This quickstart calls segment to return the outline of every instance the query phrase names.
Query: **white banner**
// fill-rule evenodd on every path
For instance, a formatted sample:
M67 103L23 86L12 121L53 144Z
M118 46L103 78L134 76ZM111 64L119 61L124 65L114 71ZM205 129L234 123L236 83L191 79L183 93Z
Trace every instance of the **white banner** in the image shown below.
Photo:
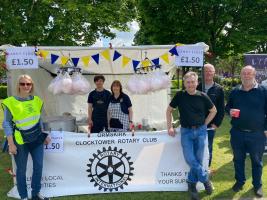
M36 54L35 53L35 48L33 47L11 47L6 49L7 54L6 59L7 68L10 69L37 69L38 67L38 58Z
M199 67L203 67L204 59L204 51L203 46L188 46L184 45L186 46L177 46L176 48L178 55L177 57L176 55L175 62L176 66L190 66Z
M64 152L54 151L46 151L45 154L41 193L47 196L52 197L83 194L118 192L160 191L186 191L187 187L186 180L189 168L184 159L180 142L180 136L179 132L175 137L169 137L166 131L158 131L154 132L136 132L135 137L130 133L106 133L92 134L89 139L85 133L78 133L64 132ZM30 158L28 163L27 180L30 196L30 185L32 169L31 159ZM9 197L19 198L16 186L8 193ZM208 166L208 151L206 147L204 162L206 170ZM197 189L203 189L203 185L199 184Z

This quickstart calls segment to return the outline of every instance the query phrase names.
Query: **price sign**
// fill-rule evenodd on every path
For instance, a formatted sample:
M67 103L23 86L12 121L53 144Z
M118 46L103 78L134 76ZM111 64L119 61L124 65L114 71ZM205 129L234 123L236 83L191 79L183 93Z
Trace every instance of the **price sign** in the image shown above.
M44 144L44 149L47 153L48 152L54 153L63 152L64 148L64 133L61 131L52 131L49 135L50 139L51 137L51 142L49 144L45 145Z
M11 48L7 48L6 52L7 52L6 62L8 70L9 69L37 69L38 67L38 58L35 53L35 48L33 47L13 47Z
M201 46L178 46L177 49L178 56L176 56L175 64L178 66L193 66L198 67L198 66L202 67L203 65L203 52L204 54L203 47Z

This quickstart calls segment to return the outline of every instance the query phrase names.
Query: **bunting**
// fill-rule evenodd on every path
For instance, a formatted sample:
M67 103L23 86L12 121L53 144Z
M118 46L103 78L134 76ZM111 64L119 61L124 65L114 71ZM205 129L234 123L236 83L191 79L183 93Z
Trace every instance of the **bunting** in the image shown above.
M140 61L134 60L132 60L132 64L133 64L134 71L137 71L137 66L139 65Z
M91 56L96 63L99 64L99 53Z
M124 67L128 64L131 59L125 56L123 56L122 59L122 67Z
M85 56L81 58L82 61L85 67L88 67L88 65L90 61L90 56Z
M144 66L145 68L151 65L150 61L148 60L150 59L146 59L142 61L143 68Z
M71 58L72 62L75 67L77 67L78 63L80 58Z
M42 58L46 59L49 53L49 52L44 50L40 50L39 53L40 57L44 57Z
M110 53L109 49L107 49L103 51L102 50L101 54L106 60L110 61Z
M61 63L64 67L66 65L69 60L69 57L63 56L61 58Z
M51 64L54 64L57 60L59 57L58 55L52 54L51 55Z
M175 45L173 48L168 51L173 55L179 56L178 55L178 53Z
M132 66L135 71L137 70L139 64L141 63L143 67L147 67L152 65L156 65L156 66L160 65L160 59L164 61L165 63L169 64L170 62L169 57L169 53L173 55L179 56L177 50L176 46L182 46L185 44L178 43L173 47L169 50L169 51L158 57L151 60L147 59L143 60L144 61L136 60L135 60L126 56L122 54L116 50L114 50L113 57L111 57L109 48L98 53L97 54L80 57L76 57L72 58L64 56L60 56L55 54L51 54L51 64L52 64L56 63L59 58L60 58L61 63L63 66L67 64L70 59L75 67L77 67L80 60L81 60L84 66L88 68L90 60L92 59L96 62L95 63L99 65L100 60L100 55L108 61L111 61L111 59L114 61L122 57L122 67L126 67L127 64L131 61ZM45 59L46 59L50 52L45 50L38 50L36 54Z
M117 51L115 49L113 57L113 61L117 60L120 56L121 58L121 54Z
M152 61L154 65L159 65L159 58L155 58L157 59L150 60Z
M185 44L180 43L176 43L176 46L183 46Z
M166 53L161 56L159 57L166 62L168 65L169 63L169 57L168 53Z

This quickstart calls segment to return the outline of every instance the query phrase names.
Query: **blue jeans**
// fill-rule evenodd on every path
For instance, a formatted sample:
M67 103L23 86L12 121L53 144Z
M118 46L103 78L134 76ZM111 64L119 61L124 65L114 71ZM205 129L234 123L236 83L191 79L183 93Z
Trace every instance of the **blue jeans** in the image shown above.
M22 145L20 145L16 144L17 148L17 154L15 155L14 156L17 168L16 173L17 188L19 194L22 199L28 197L26 179L26 170L29 152L32 158L33 164L33 171L31 184L32 192L32 196L38 195L36 194L40 192L41 187L41 183L43 164L43 160L44 150L43 144L41 144L34 148L29 148L26 144Z
M195 183L199 181L203 183L207 182L208 180L208 172L204 169L202 165L204 154L205 146L205 142L207 135L207 127L208 126L204 125L198 128L194 129L185 128L181 127L181 142L183 150L183 154L185 159L187 163L190 167L190 170L188 176L188 182Z
M208 134L208 142L209 156L209 167L211 166L212 158L213 144L213 142L215 134L215 130L207 130Z
M264 151L266 138L263 132L245 132L232 128L230 132L231 134L231 145L233 150L233 154L234 158L233 159L235 171L235 176L236 182L240 185L244 185L246 180L245 173L245 165L246 153L249 153L251 161L252 169L252 183L255 189L259 189L262 185L262 180L261 182L263 164L262 160Z

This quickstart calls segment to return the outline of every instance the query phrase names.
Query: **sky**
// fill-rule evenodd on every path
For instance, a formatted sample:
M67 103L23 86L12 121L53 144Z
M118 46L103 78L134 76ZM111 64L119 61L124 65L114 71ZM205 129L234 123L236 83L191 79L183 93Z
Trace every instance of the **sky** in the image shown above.
M112 40L109 38L102 38L98 39L94 45L92 46L97 47L109 47L109 43L113 43L112 44L113 47L128 46L132 46L133 41L134 37L134 35L139 29L138 23L135 21L134 21L130 23L129 24L130 31L128 32L122 32L114 29L112 32L116 33L116 37Z

